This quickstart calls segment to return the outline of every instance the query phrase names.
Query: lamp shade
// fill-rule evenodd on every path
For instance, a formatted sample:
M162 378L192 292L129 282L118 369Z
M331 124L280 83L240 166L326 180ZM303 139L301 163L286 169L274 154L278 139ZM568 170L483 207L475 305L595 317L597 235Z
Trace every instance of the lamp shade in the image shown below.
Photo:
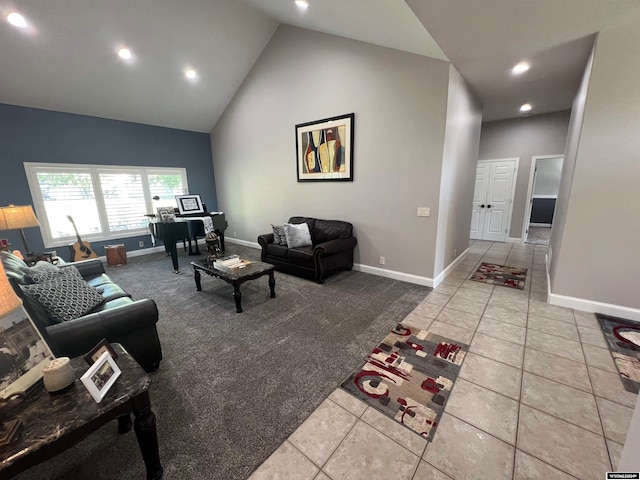
M5 207L0 207L0 230L9 230L33 227L36 227L40 225L31 206L27 205L22 206L10 205Z
M22 303L21 299L16 294L6 276L2 262L0 262L0 319L10 314L21 307Z

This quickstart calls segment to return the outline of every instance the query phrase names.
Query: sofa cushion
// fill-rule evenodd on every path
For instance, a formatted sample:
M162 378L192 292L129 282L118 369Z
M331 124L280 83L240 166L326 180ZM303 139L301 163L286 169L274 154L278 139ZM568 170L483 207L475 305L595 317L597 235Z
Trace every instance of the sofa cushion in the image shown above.
M302 265L313 266L313 248L314 247L310 246L289 249L289 259L298 263Z
M88 313L90 314L99 312L127 305L134 303L134 301L129 297L121 297L117 298L103 302Z
M96 289L101 295L104 301L108 301L124 297L130 297L130 295L119 286L113 283L107 283L95 287Z
M55 322L66 321L74 319L82 316L103 302L104 300L98 291L94 288L89 286L82 280L77 279L72 275L60 275L60 278L44 283L38 283L30 285L21 285L22 290L33 296L39 302L43 305L51 319Z
M285 233L287 246L291 249L292 248L303 247L312 245L311 237L308 225L305 222L300 224L285 224L283 225Z
M348 238L352 236L352 224L343 221L327 220L316 220L314 230L314 245L316 245L331 240L339 238Z
M287 246L286 239L284 228L282 225L277 226L272 224L272 229L274 237L274 242L275 244Z
M92 287L99 288L100 286L113 283L111 279L105 274L102 274L95 277L89 279L85 279L88 285Z
M267 255L283 258L288 258L288 247L280 245L273 243L267 245L266 251Z

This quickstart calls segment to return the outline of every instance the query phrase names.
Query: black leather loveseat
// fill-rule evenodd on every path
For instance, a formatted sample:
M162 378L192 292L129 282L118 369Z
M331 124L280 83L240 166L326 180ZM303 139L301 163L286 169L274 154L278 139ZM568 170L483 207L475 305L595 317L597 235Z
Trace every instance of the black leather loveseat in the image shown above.
M155 301L148 299L134 301L129 294L116 284L106 275L102 262L97 259L61 265L61 269L74 265L89 286L96 288L103 299L102 303L81 317L66 321L58 322L52 318L43 305L32 296L23 290L19 285L33 285L32 270L19 258L7 252L0 252L0 256L5 272L18 296L23 300L23 305L56 355L73 357L86 354L102 339L119 343L128 351L145 370L150 371L157 368L162 358L162 351L156 327L158 312Z
M293 224L307 223L311 235L312 245L303 247L289 248L274 241L274 233L263 234L258 237L258 241L262 249L261 261L274 264L277 270L317 281L319 283L323 283L325 278L331 274L343 270L350 270L353 266L353 252L358 240L353 236L353 228L351 223L334 220L324 220L297 216L290 218L288 223Z

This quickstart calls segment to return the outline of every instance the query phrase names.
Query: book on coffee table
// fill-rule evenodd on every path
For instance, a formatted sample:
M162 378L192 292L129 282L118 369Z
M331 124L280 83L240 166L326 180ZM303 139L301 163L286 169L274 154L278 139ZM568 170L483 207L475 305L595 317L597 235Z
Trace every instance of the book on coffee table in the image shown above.
M238 257L237 261L229 264L220 263L216 261L213 265L215 269L229 273L231 273L246 267L252 263L251 261L240 259Z

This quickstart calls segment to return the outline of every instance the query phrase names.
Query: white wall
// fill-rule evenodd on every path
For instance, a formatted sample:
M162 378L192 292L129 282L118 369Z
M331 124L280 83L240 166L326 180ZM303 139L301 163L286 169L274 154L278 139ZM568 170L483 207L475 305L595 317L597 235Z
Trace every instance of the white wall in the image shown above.
M509 237L520 238L522 234L527 198L532 157L547 155L563 155L568 127L570 112L564 111L549 114L535 115L513 119L483 123L481 133L479 159L483 160L519 157L519 163L512 217L510 228Z
M478 153L481 121L482 115L481 106L473 96L461 75L451 65L450 69L446 125L441 183L435 267L435 275L440 274L454 259L468 248L474 184Z
M640 244L640 135L639 130L640 106L640 21L625 26L602 31L598 36L586 98L581 131L572 132L571 141L577 141L575 165L570 192L565 205L566 212L561 241L555 238L551 276L552 294L584 299L629 308L629 319L634 313L640 320L640 256L637 249Z
M534 196L557 196L559 190L562 170L562 157L558 157L554 158L541 158L536 161L537 174L536 175L536 181L533 193Z
M269 232L272 224L285 222L292 214L353 222L358 242L355 263L379 267L378 258L385 255L387 269L429 278L433 276L448 88L449 64L442 61L281 24L212 132L211 139L219 209L226 211L229 226L227 235L254 242L259 234ZM296 182L295 124L355 112L354 182ZM431 217L416 217L417 206L431 207Z

